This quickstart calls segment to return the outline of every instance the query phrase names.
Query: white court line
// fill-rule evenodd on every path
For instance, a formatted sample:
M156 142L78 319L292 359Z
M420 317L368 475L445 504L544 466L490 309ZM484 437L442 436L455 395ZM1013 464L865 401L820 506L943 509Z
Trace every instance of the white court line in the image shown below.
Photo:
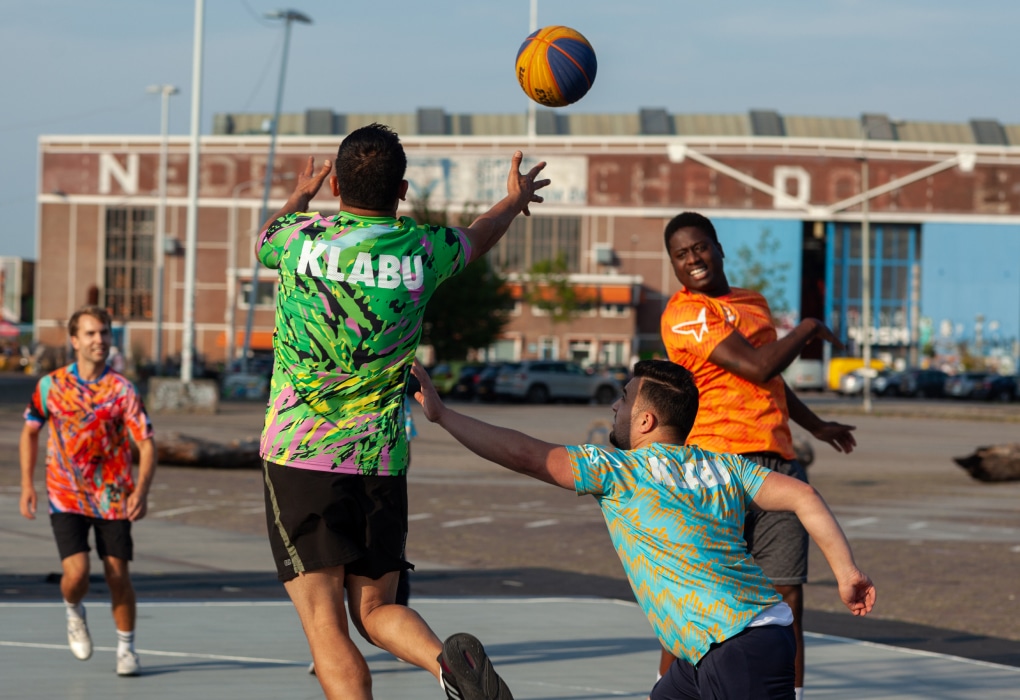
M928 523L924 521L915 522L908 525L908 530L918 530L926 528L928 525Z
M545 527L553 525L558 524L559 521L555 519L548 519L544 520L533 521L525 524L524 528L538 528Z
M276 664L283 665L306 666L307 662L288 660L198 653L162 651L140 648L136 650L140 655L185 658L196 658L213 660ZM61 645L0 640L0 647L10 647L57 650L66 652L69 647L65 644ZM94 651L115 652L118 648L95 646Z
M468 525L491 523L495 520L490 516L481 516L483 517L468 518L466 519L449 521L442 523L442 527L456 527Z
M843 527L854 527L873 524L878 522L880 520L876 517L864 517L842 523Z
M944 653L921 650L862 640L841 637L819 633L805 631L803 636L823 640L827 640L845 644L856 645L877 649L898 651L905 654L940 659L947 659L972 665L1010 671L1020 674L1020 668L1012 666L962 657Z
M407 520L410 521L417 521L427 519L432 517L432 513L418 513L414 514L409 514Z
M149 518L158 518L171 517L177 515L199 511L216 509L220 505L204 504L199 505L186 506L167 510L154 512L149 514Z

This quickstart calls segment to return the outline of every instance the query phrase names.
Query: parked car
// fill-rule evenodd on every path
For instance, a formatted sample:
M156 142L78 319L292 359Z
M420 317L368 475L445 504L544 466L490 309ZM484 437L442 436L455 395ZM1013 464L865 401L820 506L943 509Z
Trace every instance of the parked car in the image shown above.
M439 363L428 369L429 375L438 393L442 396L450 395L453 391L457 383L462 371L466 368L473 367L480 368L482 363L470 363L462 361L452 361Z
M497 400L497 396L495 386L497 377L500 371L510 363L504 362L494 362L484 366L479 373L474 376L474 395L478 400L488 402Z
M486 365L478 364L470 364L461 367L452 388L449 396L464 400L470 400L476 397L477 383L477 379L479 375L486 367Z
M871 393L881 396L895 395L898 393L902 375L892 370L885 369L881 370L871 370ZM845 374L841 377L838 392L844 395L854 395L862 393L866 369L861 368Z
M944 395L945 382L949 375L939 370L931 369L909 369L902 373L899 388L900 395L908 397L918 397L925 398L940 397Z
M532 403L545 403L556 400L593 400L601 404L610 404L622 394L622 385L608 373L588 373L578 364L574 362L541 360L537 361L524 361L504 367L497 376L495 384L496 394L501 397L525 400Z
M1014 375L990 375L983 380L973 393L973 398L1006 402L1016 401L1018 395L1018 377Z
M955 398L976 398L976 393L986 379L992 376L990 372L982 371L968 371L958 374L949 376L946 380L944 390L946 395Z

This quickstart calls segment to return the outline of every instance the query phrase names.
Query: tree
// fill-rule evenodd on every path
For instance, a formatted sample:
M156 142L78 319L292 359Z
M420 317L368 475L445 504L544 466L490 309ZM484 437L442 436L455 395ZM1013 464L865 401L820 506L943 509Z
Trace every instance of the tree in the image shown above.
M553 324L568 322L587 306L591 300L583 297L569 280L569 272L565 256L561 251L554 260L544 260L535 262L530 269L525 291L525 298L530 305L545 312Z
M449 361L466 359L470 350L488 347L494 343L508 322L513 299L504 279L492 269L486 257L471 262L462 272L440 285L427 305L423 321L423 343L432 346L437 360ZM421 197L412 199L412 218L420 224L449 226L449 215L445 209L434 209L429 206L430 192L426 191ZM467 226L474 217L471 208L463 212L454 225Z
M789 263L774 262L773 257L780 247L780 242L774 237L769 229L764 228L754 249L745 244L737 250L732 272L735 282L734 286L758 292L765 297L774 316L781 316L791 310L785 297L784 288L786 280L786 271L790 267Z

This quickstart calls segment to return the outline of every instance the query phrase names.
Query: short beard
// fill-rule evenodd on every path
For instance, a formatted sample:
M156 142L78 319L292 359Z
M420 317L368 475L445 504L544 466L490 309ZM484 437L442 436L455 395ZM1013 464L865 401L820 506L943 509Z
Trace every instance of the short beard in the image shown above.
M626 450L630 449L629 442L626 444L618 438L614 429L609 433L608 439L611 445L619 449Z

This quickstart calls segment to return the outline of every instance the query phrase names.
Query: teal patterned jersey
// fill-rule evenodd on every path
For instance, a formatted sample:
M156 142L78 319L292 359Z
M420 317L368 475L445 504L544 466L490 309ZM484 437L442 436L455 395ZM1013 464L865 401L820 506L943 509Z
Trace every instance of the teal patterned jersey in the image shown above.
M629 452L590 445L568 447L577 493L594 495L600 505L614 545L637 600L665 649L695 665L714 643L720 643L740 633L758 614L782 600L750 555L743 537L744 513L769 472L737 455L714 454L692 446L656 444Z
M420 339L425 305L439 284L463 269L470 259L470 243L460 229L418 225L409 218L371 218L342 213L326 218L317 213L295 213L279 218L259 238L258 257L266 266L279 270L279 289L276 302L273 375L260 452L265 460L297 468L363 475L398 475L406 473L408 451L403 412L403 396L411 364Z

